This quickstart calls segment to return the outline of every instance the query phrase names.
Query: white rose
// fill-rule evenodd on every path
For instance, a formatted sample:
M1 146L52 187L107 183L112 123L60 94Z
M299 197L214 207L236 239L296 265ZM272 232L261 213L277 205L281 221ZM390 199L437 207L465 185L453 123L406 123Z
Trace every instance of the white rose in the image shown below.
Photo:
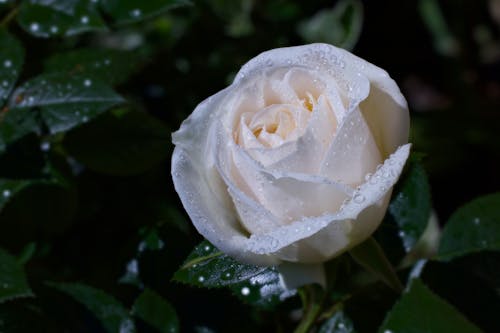
M275 49L262 53L244 65L230 86L201 103L173 135L175 147L172 159L172 173L175 186L185 208L198 231L222 251L242 262L260 265L278 265L285 277L301 280L290 282L295 285L312 280L322 282L321 263L342 253L368 238L377 228L384 216L393 187L409 154L409 114L406 102L396 84L385 71L344 50L325 44L312 44L303 46Z

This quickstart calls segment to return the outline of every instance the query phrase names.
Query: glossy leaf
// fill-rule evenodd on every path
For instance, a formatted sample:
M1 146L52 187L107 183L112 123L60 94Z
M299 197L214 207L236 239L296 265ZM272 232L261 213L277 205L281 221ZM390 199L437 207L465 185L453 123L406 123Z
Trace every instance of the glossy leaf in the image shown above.
M429 221L431 210L431 204L430 189L427 177L424 169L419 163L414 162L405 177L397 188L397 192L389 206L389 211L394 218L400 230L399 235L402 240L406 251L409 252L420 238L425 230Z
M131 112L119 117L111 115L102 118L86 126L69 133L64 142L65 147L72 156L91 169L102 173L120 175L138 174L147 170L167 157L169 153L170 137L170 131L164 124L155 118L145 113Z
M37 37L41 37L46 38L56 36L70 36L89 31L106 30L104 22L98 12L97 8L96 1L84 0L54 0L50 1L42 0L31 0L22 2L17 19L21 27L29 33Z
M450 218L446 224L443 231L437 258L445 261L471 253L487 250L500 250L500 193L495 193L475 199L457 210Z
M298 27L299 34L305 41L310 43L317 42L322 42L332 44L349 50L353 49L360 36L363 22L363 6L360 0L342 0L337 2L334 8L322 10L307 20L300 23Z
M0 248L0 303L2 303L14 299L34 296L27 282L23 267L18 262L15 257L12 256Z
M132 309L132 314L141 319L159 332L162 333L175 333L179 331L179 323L174 309L167 301L150 289L146 289L136 300Z
M397 292L402 292L403 287L393 267L384 254L383 250L373 237L368 239L361 244L348 251L355 260L357 262L366 269L374 274L383 281L390 287Z
M173 280L195 286L213 288L229 286L235 295L244 301L250 304L267 308L274 306L282 300L294 294L294 292L287 292L280 283L279 274L277 270L273 267L253 266L239 263L230 257L222 253L207 241L204 241L193 250L182 267L174 274Z
M10 199L25 188L37 182L37 180L26 180L4 179L0 179L0 211Z
M36 113L28 109L6 109L0 117L0 155L6 150L9 145L31 133L40 133L40 125L36 118Z
M59 72L63 72L98 78L105 82L112 84L119 84L124 82L132 73L138 69L138 62L142 59L143 55L139 52L130 52L99 48L84 48L68 52L55 54L45 62L44 66L46 71Z
M3 29L0 28L0 104L0 123L3 112L2 109L20 74L24 60L24 49L20 42L16 38L9 34Z
M392 309L388 315L379 331L381 333L417 333L421 332L432 333L452 332L455 333L479 333L482 331L474 325L451 305L428 289L419 279L413 279L409 288Z
M346 316L346 314L342 311L338 311L321 326L318 333L354 333L356 332L353 326L353 324L350 318Z
M130 333L135 332L135 325L127 310L113 297L98 289L86 285L75 283L49 283L49 285L62 292L70 296L75 300L85 306L101 323L108 333L120 333L125 332Z
M190 1L184 0L150 0L146 1L124 0L101 0L101 6L109 16L111 16L113 20L120 24L136 22L143 20L162 13L170 9L190 4Z
M125 101L108 86L102 82L85 76L71 75L60 73L53 73L51 74L43 74L25 83L20 87L16 89L9 104L10 111L25 110L39 110L43 120L52 134L69 130L87 122L101 114L113 106Z

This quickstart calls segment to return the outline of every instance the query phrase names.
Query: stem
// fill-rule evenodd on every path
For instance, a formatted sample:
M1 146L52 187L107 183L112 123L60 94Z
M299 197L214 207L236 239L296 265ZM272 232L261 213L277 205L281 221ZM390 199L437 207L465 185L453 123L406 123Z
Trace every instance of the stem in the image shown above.
M15 18L19 11L19 7L15 6L0 22L0 27L5 27Z
M307 333L315 322L321 311L325 297L325 292L321 287L314 285L308 285L298 290L302 301L304 309L304 314L299 324L293 333Z

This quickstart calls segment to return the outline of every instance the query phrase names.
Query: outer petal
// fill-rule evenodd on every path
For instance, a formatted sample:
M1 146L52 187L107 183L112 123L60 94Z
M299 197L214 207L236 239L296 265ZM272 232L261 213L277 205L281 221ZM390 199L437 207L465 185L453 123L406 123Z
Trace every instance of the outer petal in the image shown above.
M247 234L241 227L233 204L224 184L216 170L212 151L216 146L214 141L215 137L211 132L214 128L211 119L217 116L217 106L226 93L226 89L200 104L188 119L184 121L180 129L173 134L173 141L176 145L172 158L172 175L175 188L180 197L184 207L198 231L222 251L244 262L260 265L273 265L280 262L274 256L255 254L244 250L247 240Z
M310 263L325 261L332 256L347 250L361 242L369 236L374 227L380 223L382 216L370 217L371 211L363 212L368 209L378 209L370 207L375 205L384 206L386 198L390 195L390 189L396 182L401 172L410 150L410 143L399 148L375 173L370 180L362 185L350 201L343 206L337 214L329 214L315 218L307 218L277 229L264 235L252 235L247 245L249 251L261 254L274 254L283 260ZM335 241L319 245L319 239L313 238L318 234L319 238L323 232L331 235ZM314 250L317 244L323 251ZM327 256L320 256L322 251ZM353 223L360 223L353 227ZM357 221L358 216L361 220Z

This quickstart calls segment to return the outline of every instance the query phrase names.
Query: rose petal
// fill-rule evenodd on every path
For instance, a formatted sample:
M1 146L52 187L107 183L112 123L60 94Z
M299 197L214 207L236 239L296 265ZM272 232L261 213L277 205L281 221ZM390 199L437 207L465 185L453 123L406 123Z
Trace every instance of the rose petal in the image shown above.
M284 262L277 267L280 274L280 281L283 286L286 290L292 290L304 285L308 284L317 283L326 288L326 276L323 264L304 264L290 263Z
M364 181L365 175L375 170L376 166L382 162L379 151L368 126L358 109L354 109L347 114L339 126L338 131L322 161L320 170L320 174L333 180L354 186L355 187Z
M335 212L350 193L346 187L331 181L323 177L297 173L273 173L262 167L239 147L235 145L224 145L224 149L231 149L234 166L227 178L233 181L241 181L235 185L245 191L247 195L253 198L268 210L274 216L280 218L282 224L291 222L306 216L317 216L326 212ZM249 230L254 234L257 230Z
M360 215L365 210L374 205L383 205L386 197L390 196L390 190L397 180L409 155L410 144L398 147L398 150L387 159L374 174L370 180L360 186L359 190L354 194L352 199L347 203L336 213L313 218L305 218L292 224L280 227L264 235L251 235L250 240L246 243L248 251L258 254L274 254L287 261L314 262L320 262L329 258L318 256L308 256L311 250L305 243L304 251L297 242L306 239L327 228L334 228L329 230L330 235L342 234L349 228L349 242L332 243L322 244L325 248L329 247L328 253L339 253L361 242L369 236L363 226L367 222L363 221L353 228L349 226L350 220L355 220L359 216L370 220L366 228L371 230L374 224L378 224L381 220L371 219L367 213Z
M226 89L199 105L189 118L184 121L179 130L172 135L173 141L176 145L172 158L172 166L171 170L175 188L180 197L184 207L197 230L219 249L243 262L259 265L273 265L280 262L277 258L266 255L256 255L242 250L242 246L247 242L246 232L242 228L238 220L231 198L227 192L226 188L215 167L214 155L212 149L216 148L214 141L215 137L208 133L212 127L207 126L212 114L218 109L214 108L226 94ZM203 141L205 145L200 144Z

